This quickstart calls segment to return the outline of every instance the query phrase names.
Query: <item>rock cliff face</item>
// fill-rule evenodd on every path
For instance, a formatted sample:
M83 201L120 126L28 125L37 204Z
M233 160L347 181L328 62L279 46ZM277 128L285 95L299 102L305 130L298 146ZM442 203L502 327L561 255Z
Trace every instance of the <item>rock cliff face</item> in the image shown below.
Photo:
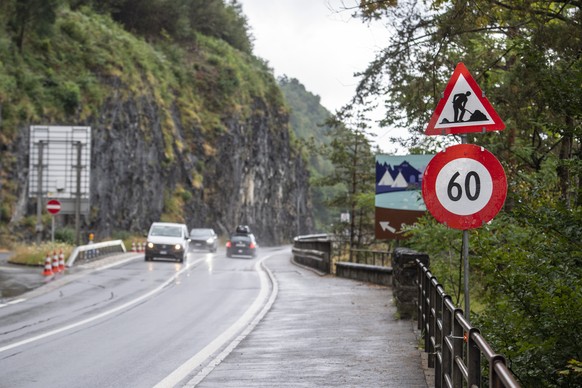
M188 227L214 227L220 235L232 232L237 224L249 224L260 243L266 245L287 243L298 233L310 233L308 189L308 174L303 160L291 146L288 129L288 116L280 113L278 106L270 106L268 102L256 99L250 117L232 116L224 120L225 129L209 144L199 128L186 137L177 113L173 125L176 129L173 138L164 137L157 106L151 101L125 100L110 98L104 106L98 119L85 123L92 127L91 186L91 214L82 218L84 230L91 231L101 238L109 236L115 231L146 232L152 222L161 220L187 223ZM13 219L20 218L27 213L34 214L35 202L27 199L28 163L28 131L23 129L14 153L22 156L17 159L14 171L18 177L20 195ZM168 159L168 146L172 149L173 157ZM189 143L188 138L198 139Z
M250 117L232 116L224 119L225 129L209 143L199 128L187 135L177 113L173 115L175 131L172 138L164 137L157 108L152 101L123 101L112 98L106 104L100 118L93 123L91 189L92 214L87 220L87 227L105 236L116 230L145 231L153 221L185 221L189 227L214 227L219 233L228 234L239 224L249 224L261 244L278 244L288 242L298 233L309 233L308 172L303 160L292 147L289 136L287 115L279 113L279 107L257 98L252 108ZM172 207L178 207L178 217L167 216ZM167 146L172 148L174 157L168 160Z

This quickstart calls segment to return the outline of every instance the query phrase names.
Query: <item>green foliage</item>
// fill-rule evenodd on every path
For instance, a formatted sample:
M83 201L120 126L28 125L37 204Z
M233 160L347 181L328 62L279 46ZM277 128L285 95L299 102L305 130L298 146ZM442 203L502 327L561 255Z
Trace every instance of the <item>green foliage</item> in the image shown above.
M56 12L61 4L61 0L3 0L0 4L0 12L3 16L6 27L6 30L18 49L22 51L26 37L34 35L46 36L51 34L56 17Z
M73 228L56 228L55 231L54 235L55 241L61 242L69 245L74 246L76 242L76 232Z
M526 205L518 204L510 214L500 215L490 223L479 229L472 230L470 234L471 298L484 307L478 311L472 311L474 325L478 327L495 350L506 356L512 369L524 386L568 387L580 384L581 375L573 372L565 374L559 372L567 369L568 360L580 360L582 356L579 345L582 341L582 323L579 312L582 298L582 210L571 211L542 194L532 194L537 198ZM461 291L461 231L447 229L427 216L410 230L410 246L430 254L432 271L450 294L457 294L457 305Z
M443 148L432 137L420 136L456 64L463 61L507 125L505 132L468 135L469 142L484 146L500 158L508 177L508 194L504 211L489 225L470 232L472 296L485 308L472 312L487 339L496 351L505 355L524 386L580 386L580 375L567 363L580 361L582 288L581 282L582 180L582 105L580 89L582 82L582 30L580 5L569 2L547 2L478 0L470 3L438 0L422 4L417 2L361 2L361 16L366 20L377 18L389 20L396 32L389 44L362 73L356 101L383 101L388 113L384 121L385 125L409 127L413 141L406 144L421 148ZM410 246L430 253L433 270L450 291L460 297L460 236L426 218L411 230Z
M247 18L242 12L241 5L235 0L227 2L220 0L107 0L100 2L87 2L102 12L110 14L112 18L122 24L129 31L145 37L157 39L164 38L169 38L181 43L190 43L197 33L223 40L231 46L247 54L252 54L252 46ZM76 7L86 2L76 2Z
M326 201L327 205L335 209L340 213L349 211L350 217L350 223L348 227L350 247L361 246L369 243L372 239L374 234L373 222L374 218L374 207L370 205L370 197L366 195L374 192L375 177L374 164L374 156L369 138L365 131L367 127L365 121L360 121L355 124L356 129L352 129L345 124L336 116L327 121L331 129L329 133L331 140L330 144L322 149L323 155L335 166L329 175L324 176L315 183L319 187L333 188L333 196Z

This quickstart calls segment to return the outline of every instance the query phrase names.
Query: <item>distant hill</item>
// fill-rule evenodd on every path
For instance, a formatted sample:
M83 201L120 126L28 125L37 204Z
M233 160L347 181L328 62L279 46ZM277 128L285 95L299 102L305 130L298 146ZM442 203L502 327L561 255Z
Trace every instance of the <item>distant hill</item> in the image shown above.
M307 157L309 161L309 169L312 183L310 190L312 200L315 225L315 230L321 232L327 231L327 227L332 223L333 217L325 203L326 199L330 196L330 188L320 188L313 184L322 176L329 175L333 168L332 163L321 155L317 151L330 142L329 128L325 123L332 114L320 104L320 97L306 90L305 86L297 79L284 76L279 78L278 82L290 111L290 126L295 134L306 146Z

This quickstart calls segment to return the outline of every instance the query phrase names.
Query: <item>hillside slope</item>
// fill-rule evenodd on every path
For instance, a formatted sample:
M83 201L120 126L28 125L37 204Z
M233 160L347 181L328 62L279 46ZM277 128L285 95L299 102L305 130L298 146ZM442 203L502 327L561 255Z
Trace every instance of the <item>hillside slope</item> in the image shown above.
M1 220L3 233L34 233L35 200L28 199L29 125L83 125L92 127L91 184L91 212L83 221L83 229L104 238L118 231L144 232L154 220L184 221L190 226L212 226L222 233L229 233L237 223L250 224L263 244L273 244L289 241L296 232L307 233L305 216L297 226L297 207L311 213L308 191L309 177L305 163L296 150L289 132L289 119L280 90L269 68L259 59L237 51L222 41L200 35L187 49L170 42L151 44L126 32L109 18L84 8L82 11L60 10L50 38L29 40L20 52L6 39L0 39L0 110L1 124L0 186Z

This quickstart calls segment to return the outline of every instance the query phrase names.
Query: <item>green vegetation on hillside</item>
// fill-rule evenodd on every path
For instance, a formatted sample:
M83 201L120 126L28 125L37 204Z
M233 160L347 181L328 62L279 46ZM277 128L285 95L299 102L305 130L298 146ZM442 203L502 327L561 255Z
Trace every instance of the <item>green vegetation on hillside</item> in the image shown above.
M64 1L8 0L0 3L0 172L0 234L7 235L8 224L24 236L33 235L34 217L15 212L21 189L16 163L19 157L15 151L22 141L22 134L31 125L40 123L53 124L74 123L78 125L111 121L102 116L109 104L129 101L133 104L146 105L151 101L158 111L164 142L164 165L169 166L176 161L177 152L185 150L202 157L214 155L216 147L214 140L226 130L224 117L236 117L243 121L263 106L255 104L257 100L267 101L286 115L282 93L270 69L263 60L252 55L250 41L245 18L236 2L226 4L222 1L181 1L169 7L169 1ZM164 217L182 219L183 190L200 189L205 165L198 162L195 171L190 171L192 186L168 194ZM153 140L151 117L136 117L136 130L146 139ZM144 20L150 20L146 26L128 18L127 8L136 5ZM181 11L185 20L171 20L168 12ZM199 11L202 3L209 5L202 16ZM170 23L181 29L168 30ZM179 136L176 122L184 130ZM112 128L100 127L94 130L106 131ZM201 17L207 25L198 23Z

